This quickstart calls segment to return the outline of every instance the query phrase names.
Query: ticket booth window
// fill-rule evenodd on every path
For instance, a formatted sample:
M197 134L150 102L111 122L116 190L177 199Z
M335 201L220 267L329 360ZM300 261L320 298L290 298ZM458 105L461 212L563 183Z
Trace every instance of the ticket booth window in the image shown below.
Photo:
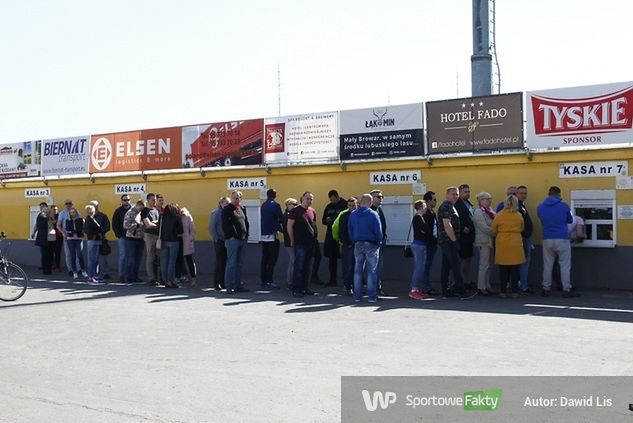
M587 239L580 243L573 243L573 247L586 247L613 248L616 244L616 229L617 225L615 217L616 206L615 195L615 190L580 190L571 192L571 207L575 215L581 217L585 222Z
M260 218L260 207L261 205L260 200L249 199L247 200L242 200L241 205L245 207L247 216L249 223L249 236L248 243L258 243L260 240L261 229L260 226L261 219Z
M387 245L405 245L407 242L407 238L413 215L413 196L384 196L382 206L387 225ZM413 239L411 234L409 242Z

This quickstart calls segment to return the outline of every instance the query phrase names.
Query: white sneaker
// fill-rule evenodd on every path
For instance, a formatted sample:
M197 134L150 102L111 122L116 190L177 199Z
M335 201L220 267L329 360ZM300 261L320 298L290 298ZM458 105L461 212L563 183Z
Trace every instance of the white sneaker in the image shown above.
M87 272L83 271L81 273L83 277L87 278L88 276Z
M77 272L73 272L73 279L78 279L78 274Z

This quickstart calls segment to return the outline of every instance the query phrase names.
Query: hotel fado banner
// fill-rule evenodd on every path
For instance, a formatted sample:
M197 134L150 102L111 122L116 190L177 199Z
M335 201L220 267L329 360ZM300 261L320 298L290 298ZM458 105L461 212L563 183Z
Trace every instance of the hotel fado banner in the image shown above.
M264 136L264 159L266 163L312 162L319 161L332 161L338 159L338 142L337 138L338 130L338 115L336 111L323 113L289 116L265 119Z
M42 140L42 176L52 176L82 174L88 173L89 142L90 136L80 136L78 137L72 137Z
M20 178L31 177L36 177L40 176L41 170L41 140L8 144L0 144L0 179Z
M426 102L427 118L427 154L457 152L475 152L489 150L512 149L523 148L522 93L517 93L431 102Z
M526 92L527 112L527 146L532 149L545 148L576 147L625 143L633 143L633 82L618 83Z
M260 165L262 161L264 119L259 119L247 120L195 125L182 128L182 167L189 168L220 166L253 165Z
M89 168L90 173L131 171L181 168L182 149L181 136L182 131L181 127L170 127L109 134L93 135L91 138Z
M400 157L419 156L423 155L423 103L379 107L344 111L340 111L340 160L380 159Z

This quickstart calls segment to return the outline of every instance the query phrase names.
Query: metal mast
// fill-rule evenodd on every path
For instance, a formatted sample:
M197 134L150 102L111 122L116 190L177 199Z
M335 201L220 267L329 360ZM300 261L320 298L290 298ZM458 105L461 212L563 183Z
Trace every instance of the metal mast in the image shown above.
M471 60L472 96L484 96L492 94L492 60L490 42L490 23L489 0L473 0L473 52Z

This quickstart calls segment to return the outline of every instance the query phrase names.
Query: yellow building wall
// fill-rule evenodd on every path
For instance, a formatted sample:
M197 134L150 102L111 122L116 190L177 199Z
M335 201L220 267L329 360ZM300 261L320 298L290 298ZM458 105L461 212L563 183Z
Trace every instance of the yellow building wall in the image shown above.
M535 223L535 242L540 243L540 224L536 215L536 206L546 197L548 188L552 185L560 186L565 201L570 202L570 190L592 190L615 189L615 177L559 178L559 163L611 161L626 161L631 165L633 149L596 150L563 152L532 153L530 158L525 154L473 156L446 158L434 158L430 163L424 160L381 161L375 162L303 166L270 169L270 174L265 168L239 169L215 169L207 171L204 176L199 173L175 173L147 176L147 192L162 193L167 202L175 202L190 209L198 228L197 240L208 240L207 226L209 213L216 208L218 197L231 194L227 187L227 179L265 177L269 188L275 188L278 194L277 199L281 204L286 197L298 198L306 190L315 194L314 206L320 218L327 201L327 192L334 188L344 197L357 196L374 188L382 189L384 195L411 196L412 185L392 185L370 186L369 173L378 171L421 170L422 178L428 189L436 192L439 200L443 199L446 187L468 183L471 187L473 204L478 191L488 191L493 195L493 205L502 200L508 185L526 185L528 189L527 207ZM59 180L49 180L48 187L52 192L52 201L62 209L65 199L71 199L83 215L83 206L92 200L99 200L101 210L110 216L119 204L119 196L114 193L114 184L135 184L144 182L141 176L97 177L94 182L87 178ZM26 239L29 235L29 207L46 199L26 199L23 192L27 188L45 188L41 179L29 182L17 182L5 181L5 186L0 187L0 229L13 239ZM617 220L617 245L633 246L633 220ZM616 205L633 205L633 190L616 190ZM259 190L243 190L245 199L260 199ZM320 239L324 238L325 228L320 226ZM131 195L133 201L139 197Z

